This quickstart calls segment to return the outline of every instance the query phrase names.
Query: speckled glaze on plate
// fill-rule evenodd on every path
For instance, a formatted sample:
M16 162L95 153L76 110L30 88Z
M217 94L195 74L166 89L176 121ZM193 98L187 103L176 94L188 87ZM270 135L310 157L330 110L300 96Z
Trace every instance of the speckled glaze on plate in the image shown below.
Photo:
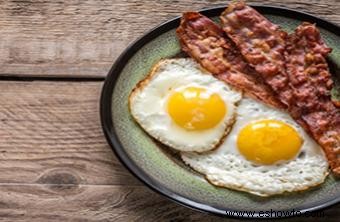
M162 58L174 57L181 51L174 31L179 24L179 18L176 18L161 25L147 33L128 47L117 60L110 71L103 88L101 100L101 121L106 138L114 151L123 164L138 178L152 189L181 204L194 209L220 215L229 216L228 212L249 210L257 212L251 217L259 217L259 211L289 211L293 210L303 212L321 209L340 202L340 180L336 180L332 175L328 176L324 184L304 192L298 192L270 197L258 197L247 193L216 187L207 182L204 178L187 167L181 162L173 151L162 146L147 135L133 120L128 109L128 97L135 84L146 76L153 65ZM333 74L340 77L340 28L328 22L307 14L283 8L260 6L253 6L269 19L290 33L295 27L303 21L314 22L319 27L326 42L333 50L329 58ZM200 11L201 13L217 21L224 7L220 7ZM249 217L247 214L242 217Z

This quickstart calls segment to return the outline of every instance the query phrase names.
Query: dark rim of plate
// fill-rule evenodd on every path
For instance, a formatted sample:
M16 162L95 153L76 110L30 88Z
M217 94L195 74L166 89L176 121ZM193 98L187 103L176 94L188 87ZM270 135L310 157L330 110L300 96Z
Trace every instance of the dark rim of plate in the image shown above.
M201 212L206 212L220 216L229 216L228 212L235 211L230 209L219 209L207 205L203 203L199 203L195 201L182 196L173 191L163 187L159 182L149 176L148 173L139 168L134 161L130 159L128 155L125 151L114 129L112 119L112 97L115 84L121 72L131 57L146 44L161 34L178 27L181 17L177 17L154 28L129 45L125 50L118 58L112 67L107 76L102 90L100 102L100 114L102 127L106 138L112 149L118 158L129 171L143 183L153 190L163 195L173 201L179 204ZM299 20L309 21L339 36L340 36L340 27L332 23L309 14L281 7L265 6L261 6L251 5L261 13L276 15L292 18L299 18ZM340 202L340 195L331 201L307 208L299 209L293 209L302 213L320 210ZM206 16L211 17L220 15L225 8L224 6L205 9L200 11L199 12ZM259 212L257 212L252 216L245 215L240 218L264 218L259 216Z

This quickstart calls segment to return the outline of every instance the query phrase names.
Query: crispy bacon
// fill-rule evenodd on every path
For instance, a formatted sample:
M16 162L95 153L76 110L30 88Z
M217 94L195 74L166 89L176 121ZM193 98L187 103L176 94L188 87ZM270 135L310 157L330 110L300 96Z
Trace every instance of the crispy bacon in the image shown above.
M286 50L287 72L291 87L294 93L294 109L302 118L309 127L311 133L317 142L324 148L331 167L335 173L340 174L340 111L332 102L330 96L330 91L332 87L331 75L328 68L326 57L331 51L322 40L319 30L312 24L308 23L304 23L296 28L295 32L289 36Z
M283 106L274 95L272 91L262 80L257 74L256 71L247 64L232 42L226 37L222 29L211 20L204 16L196 12L188 12L183 14L180 26L177 30L177 34L183 50L198 62L207 70L213 74L218 78L233 86L253 98L259 99L265 103L281 109Z
M340 175L340 117L339 111L331 102L329 90L332 84L329 73L327 63L325 59L330 50L322 41L320 35L315 26L308 24L304 24L297 29L295 33L291 35L287 38L286 34L255 10L241 2L237 2L231 4L223 13L221 17L224 30L240 50L245 59L260 73L265 82L278 94L280 100L288 106L288 110L294 119L302 125L324 149L333 172ZM286 40L288 43L286 47Z
M315 111L332 109L334 108L330 101L330 91L332 88L332 81L327 62L326 57L331 51L323 41L317 28L312 24L308 23L304 23L297 27L294 33L290 35L287 41L286 54L286 68L291 87L293 90L295 101L295 106L299 107L300 115L301 115Z
M285 70L285 61L284 57L285 47L285 41L287 33L281 30L278 26L273 24L254 9L248 6L243 1L231 3L228 8L224 11L220 17L222 23L223 29L236 45L239 49L244 57L250 65L254 67L257 72L261 75L266 83L271 86L274 91L278 93L279 98L285 105L289 106L291 98L291 91L288 85L288 79Z

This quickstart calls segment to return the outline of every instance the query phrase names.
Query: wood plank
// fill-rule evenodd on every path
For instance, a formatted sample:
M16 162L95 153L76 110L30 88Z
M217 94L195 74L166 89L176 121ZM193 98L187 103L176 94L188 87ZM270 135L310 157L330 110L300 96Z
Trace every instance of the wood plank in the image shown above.
M47 82L43 81L23 82L6 82L0 81L0 88L0 154L0 221L132 221L235 221L237 220L224 220L184 208L151 191L139 182L122 167L106 144L100 128L98 112L99 106L98 100L102 82ZM340 208L338 206L324 212L334 221L340 216Z
M129 43L146 31L158 24L179 15L184 11L200 9L220 5L224 5L228 2L224 0L208 0L202 1L188 0L178 1L168 0L158 1L148 0L144 1L130 0L113 1L109 0L98 1L94 0L81 1L75 0L68 1L64 0L58 1L34 0L13 0L0 2L0 75L37 76L80 76L84 77L105 76L116 58ZM340 25L340 5L338 0L321 1L315 0L306 1L296 0L269 0L265 2L258 0L249 0L248 3L254 3L287 7L312 13Z
M8 82L0 81L0 90L0 183L22 183L89 184L130 184L139 185L140 183L129 174L116 158L107 144L101 129L99 118L99 99L102 82L46 82L42 81L24 82Z
M82 185L72 186L30 185L12 185L10 186L0 185L0 218L5 218L6 221L107 221L114 221L118 222L133 221L198 221L217 222L221 221L228 222L240 220L221 218L201 213L183 207L153 192L146 187L136 186L122 186L118 185L112 186L96 186ZM324 211L325 218L306 218L302 217L289 219L286 221L311 221L324 221L326 217L330 222L337 221L340 216L340 206L331 208Z

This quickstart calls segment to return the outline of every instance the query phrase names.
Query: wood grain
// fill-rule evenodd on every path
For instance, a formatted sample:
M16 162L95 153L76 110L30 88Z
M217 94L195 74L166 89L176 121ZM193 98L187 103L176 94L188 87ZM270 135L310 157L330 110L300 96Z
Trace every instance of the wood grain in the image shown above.
M9 0L0 2L0 75L37 76L61 76L102 77L106 75L113 62L127 45L143 33L160 23L179 15L184 11L194 10L221 5L226 5L228 1L215 0L205 1L184 0L180 1L167 0L157 1L148 0L144 1L130 0L113 1L109 0L90 0L84 1L72 0L68 1L24 0ZM264 1L246 1L252 3L281 6L304 11L321 17L340 25L340 0L321 1L317 0L304 1L298 0L268 0Z
M234 221L239 221L232 219L224 219L190 210L172 202L148 189L133 177L119 162L104 139L99 120L99 99L102 81L80 81L85 77L95 78L99 79L105 77L113 62L128 44L149 29L162 22L179 15L183 11L200 9L220 5L225 5L227 1L214 0L206 1L182 0L143 1L131 0L85 0L56 1L40 0L2 0L0 4L0 169L0 221ZM248 2L261 4L283 6L317 15L340 25L340 0L321 1L317 0L304 1L300 0L268 0L264 2L259 0ZM340 204L325 211L328 221L338 221L340 217ZM51 81L27 81L29 77L43 77L72 78L72 82L55 79ZM24 77L23 81L3 81L5 76ZM311 218L293 218L286 221L307 221ZM325 218L312 218L316 221L323 221ZM79 81L73 80L80 77Z
M0 221L117 221L237 221L207 215L182 207L151 191L130 175L116 159L105 141L100 128L98 112L99 106L98 100L102 82L93 82L11 81L0 81L0 151ZM325 215L329 217L331 221L336 221L340 216L340 205L325 211ZM297 218L289 221L308 221Z
M77 186L68 186L62 185L55 187L47 185L22 185L8 186L0 185L0 218L13 221L28 221L32 220L37 221L113 221L117 222L136 221L181 221L232 222L240 220L221 218L201 213L185 208L166 199L144 187L138 186L122 186L118 185L102 186L81 185ZM325 218L306 218L302 217L283 220L286 221L295 221L304 222L312 220L316 222L326 221L325 220L332 222L338 221L340 207L324 210Z
M46 82L42 81L28 82L12 82L0 81L0 183L39 183L68 184L116 184L135 185L139 184L120 164L105 141L101 128L99 118L99 99L102 82Z

